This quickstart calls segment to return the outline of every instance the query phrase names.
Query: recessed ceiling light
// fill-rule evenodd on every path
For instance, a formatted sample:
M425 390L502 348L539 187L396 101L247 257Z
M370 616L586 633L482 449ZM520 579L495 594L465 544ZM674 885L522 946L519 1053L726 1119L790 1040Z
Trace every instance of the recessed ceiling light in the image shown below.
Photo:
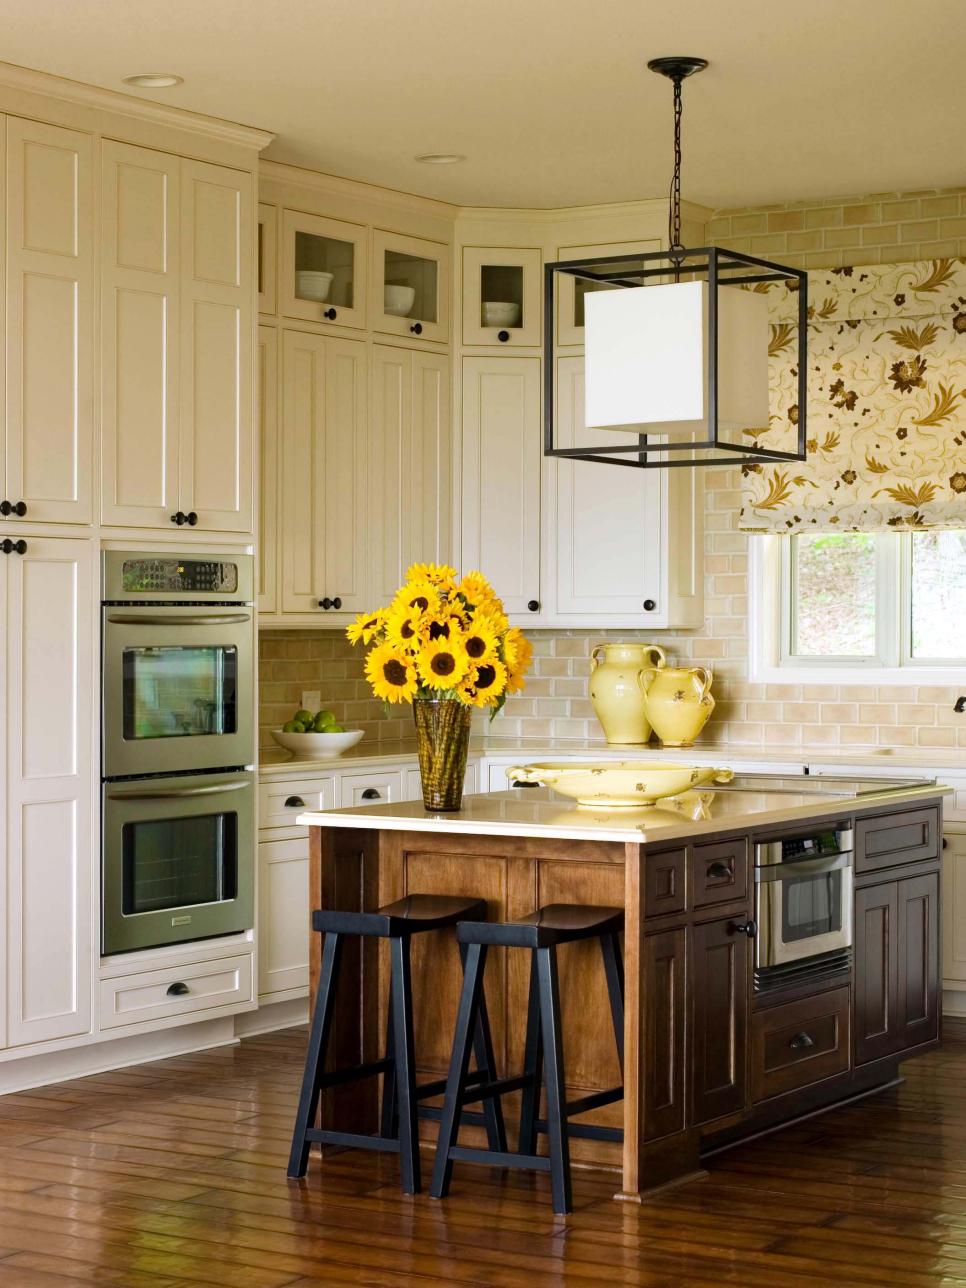
M122 78L125 84L140 88L151 89L169 88L183 83L183 77L174 74L164 73L147 73L131 75Z
M417 155L414 159L418 162L433 165L450 165L459 163L466 160L466 156L461 154L447 153L428 153Z

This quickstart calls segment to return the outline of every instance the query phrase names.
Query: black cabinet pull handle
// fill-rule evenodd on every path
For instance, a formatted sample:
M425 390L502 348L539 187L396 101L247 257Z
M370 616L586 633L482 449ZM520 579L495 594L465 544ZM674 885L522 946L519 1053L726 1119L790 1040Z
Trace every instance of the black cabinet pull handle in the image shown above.
M198 524L199 518L196 512L192 511L185 516L189 526L195 526Z
M706 876L715 879L722 879L731 877L734 873L730 864L722 861L714 861L706 868Z
M335 308L330 307L330 308L323 312L323 317L328 320L335 320L337 316L337 312Z
M414 334L418 336L422 334L423 328L422 324L420 322L416 322L410 327L410 331Z
M947 837L943 836L942 841L942 849L944 850L948 848L949 841Z
M185 525L188 521L187 515L186 515L180 510L171 516L171 522L180 527Z
M731 933L736 934L743 934L750 938L754 938L757 932L757 924L753 919L743 923L734 923L731 927Z
M500 342L505 342L509 341L510 337L509 331L505 330L500 330L497 337Z
M814 1046L814 1040L805 1032L799 1032L788 1043L789 1047L794 1050L800 1050L809 1048Z
M168 996L177 997L187 995L190 991L188 985L181 981L178 981L171 984L166 991Z
M643 606L644 610L649 612L655 610L657 606L656 601L652 599L647 599L643 601Z
M524 782L515 780L510 784L514 788L535 788L540 786L541 784L537 782Z
M538 600L532 599L528 602L527 607L530 612L538 612L540 608L540 604Z
M285 806L288 808L305 808L305 802L300 796L294 795L288 797L285 801Z
M364 790L361 794L361 799L366 800L380 799L380 792L375 787L371 787Z

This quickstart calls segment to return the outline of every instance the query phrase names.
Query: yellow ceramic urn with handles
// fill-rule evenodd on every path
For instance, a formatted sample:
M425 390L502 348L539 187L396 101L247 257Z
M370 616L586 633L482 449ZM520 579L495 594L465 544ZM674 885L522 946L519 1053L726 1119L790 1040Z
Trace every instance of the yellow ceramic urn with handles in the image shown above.
M644 668L663 668L666 660L663 649L656 645L619 642L595 646L591 656L590 696L597 716L602 726L608 743L621 744L642 744L647 742L651 734L651 726L646 713L644 695L639 684L639 675Z
M714 674L709 669L701 667L688 668L649 668L641 671L639 678L646 714L656 734L666 747L685 747L691 745L703 729L714 708L714 700L710 692Z

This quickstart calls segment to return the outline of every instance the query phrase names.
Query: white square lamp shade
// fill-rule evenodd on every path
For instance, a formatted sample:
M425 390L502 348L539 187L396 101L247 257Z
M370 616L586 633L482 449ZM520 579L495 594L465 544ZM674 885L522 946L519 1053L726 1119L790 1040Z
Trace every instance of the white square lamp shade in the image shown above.
M709 285L704 280L589 292L585 297L585 425L664 437L672 441L703 441L716 436L709 419ZM766 297L760 293L718 285L718 397L717 432L739 437L743 429L762 429L769 425L768 341L769 329Z

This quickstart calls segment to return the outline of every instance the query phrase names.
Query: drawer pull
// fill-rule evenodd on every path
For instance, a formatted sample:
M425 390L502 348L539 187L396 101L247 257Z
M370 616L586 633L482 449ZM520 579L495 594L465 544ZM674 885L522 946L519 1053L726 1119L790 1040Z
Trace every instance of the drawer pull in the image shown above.
M285 801L285 808L305 808L305 802L300 796L294 795L288 797Z
M176 981L170 985L166 991L168 996L177 997L188 995L190 991L188 985L181 981Z
M714 879L725 879L733 876L733 870L730 864L722 861L715 861L708 865L706 872L707 877Z
M514 780L510 785L514 788L536 788L542 785L538 782Z
M380 799L380 794L377 788L371 787L362 791L361 795L361 799L366 800L373 800Z
M799 1032L789 1040L789 1047L794 1050L803 1050L814 1046L814 1040L805 1032Z

